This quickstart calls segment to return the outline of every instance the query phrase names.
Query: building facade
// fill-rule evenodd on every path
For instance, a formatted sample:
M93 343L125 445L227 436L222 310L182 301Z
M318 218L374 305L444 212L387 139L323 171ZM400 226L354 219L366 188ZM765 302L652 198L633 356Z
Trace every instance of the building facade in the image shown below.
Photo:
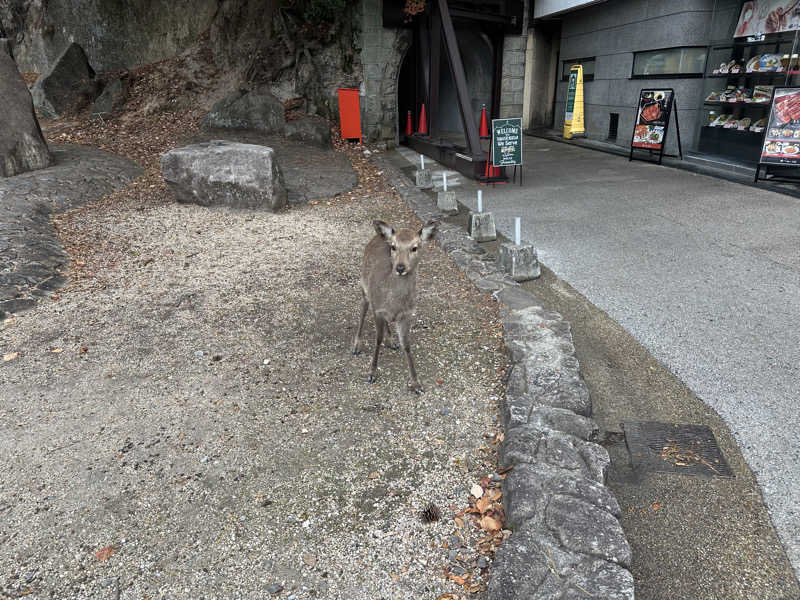
M653 0L613 0L585 2L546 0L535 3L528 38L531 77L526 80L528 127L559 130L563 127L567 90L567 77L570 65L583 64L585 77L584 90L586 136L626 148L630 147L640 90L644 89L673 88L682 145L691 158L753 166L758 160L774 87L800 85L800 64L797 59L800 15L774 0L683 0L672 2ZM678 152L674 117L668 131L665 152L672 154Z

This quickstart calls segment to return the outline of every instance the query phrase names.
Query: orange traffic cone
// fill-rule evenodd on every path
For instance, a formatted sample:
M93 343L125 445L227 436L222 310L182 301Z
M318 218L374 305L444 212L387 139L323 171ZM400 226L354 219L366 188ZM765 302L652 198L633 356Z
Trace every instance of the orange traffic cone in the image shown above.
M427 135L428 133L427 125L426 112L424 102L421 107L419 122L417 133L423 135Z
M409 110L408 109L407 115L407 119L406 128L405 132L406 136L411 136L413 133L413 127L411 111Z
M482 108L480 117L479 136L481 138L490 138L488 128L486 108L484 104Z

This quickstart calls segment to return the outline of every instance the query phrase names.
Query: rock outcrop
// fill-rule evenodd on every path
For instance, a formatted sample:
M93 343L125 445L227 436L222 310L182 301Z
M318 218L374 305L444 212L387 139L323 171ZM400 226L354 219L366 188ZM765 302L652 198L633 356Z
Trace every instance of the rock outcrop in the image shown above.
M286 122L284 132L285 136L289 139L307 142L324 149L330 149L332 145L330 125L326 120L319 117L310 116Z
M51 155L34 112L32 98L11 54L7 40L0 38L0 96L3 100L3 108L0 112L0 177L7 177L23 172L48 167L51 162Z
M204 126L212 128L227 128L250 129L267 133L282 133L285 125L284 107L282 102L263 88L250 91L238 92L221 100L214 105L203 121Z
M287 194L282 173L275 158L275 153L270 147L215 140L172 150L161 156L161 166L163 177L174 192L179 202L199 204L205 206L223 205L237 208L279 210L286 206Z
M70 43L48 71L39 76L32 89L32 95L34 103L42 117L46 119L57 118L65 114L79 110L90 104L97 96L99 89L98 83L95 79L95 73L89 63L86 55L82 48L75 43Z

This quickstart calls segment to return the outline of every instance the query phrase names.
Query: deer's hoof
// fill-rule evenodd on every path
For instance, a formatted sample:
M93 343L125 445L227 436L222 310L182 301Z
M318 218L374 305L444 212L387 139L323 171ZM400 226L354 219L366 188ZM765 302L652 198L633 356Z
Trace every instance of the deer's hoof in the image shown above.
M371 375L369 375L363 380L367 383L375 383L376 381L376 380L375 376Z
M391 343L390 344L386 344L386 347L394 351L396 351L400 349L400 348L399 344Z
M361 354L361 350L360 349L356 347L357 348L353 348L352 353L352 355L357 356Z
M424 388L418 383L409 383L408 385L408 389L414 392L415 394L420 395L424 392Z

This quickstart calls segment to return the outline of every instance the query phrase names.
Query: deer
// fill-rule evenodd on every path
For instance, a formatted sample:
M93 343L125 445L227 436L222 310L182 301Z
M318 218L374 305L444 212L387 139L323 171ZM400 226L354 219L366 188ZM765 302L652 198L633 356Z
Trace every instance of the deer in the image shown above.
M400 347L404 350L411 379L407 387L418 395L425 391L419 382L410 348L409 338L411 319L415 309L416 269L420 261L422 244L433 238L439 225L438 221L430 221L417 231L407 228L397 229L382 221L376 219L373 223L376 234L365 247L360 285L362 293L359 321L353 343L352 351L355 356L360 353L359 342L368 308L372 309L376 330L376 340L369 375L364 381L375 384L378 359L382 342L390 346L389 326L394 322Z

